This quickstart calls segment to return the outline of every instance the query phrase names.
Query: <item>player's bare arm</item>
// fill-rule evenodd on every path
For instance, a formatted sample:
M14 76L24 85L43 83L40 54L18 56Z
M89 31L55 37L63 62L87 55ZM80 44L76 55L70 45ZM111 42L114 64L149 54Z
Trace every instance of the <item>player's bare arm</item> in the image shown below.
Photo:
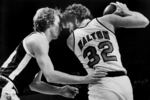
M100 80L100 78L106 75L105 73L97 72L94 73L90 75L84 76L79 76L71 75L58 71L54 70L54 67L50 58L48 55L49 46L47 42L46 43L44 38L42 41L42 38L37 38L39 39L31 39L31 40L28 44L29 47L27 48L31 48L28 50L32 50L31 51L35 57L39 66L41 69L48 82L56 83L67 84L83 84L94 83Z
M74 87L68 85L61 87L51 85L43 81L41 81L42 73L42 71L40 71L35 77L31 84L30 85L30 89L33 91L38 92L43 94L54 95L58 95L63 96L69 98L73 98L77 95L75 94L78 94L78 89Z

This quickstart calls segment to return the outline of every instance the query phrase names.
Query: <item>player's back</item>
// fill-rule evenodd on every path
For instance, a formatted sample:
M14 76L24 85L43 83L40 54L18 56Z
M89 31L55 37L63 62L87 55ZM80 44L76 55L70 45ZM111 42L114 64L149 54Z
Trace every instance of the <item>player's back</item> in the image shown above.
M84 27L83 28L79 28L74 31L75 43L74 51L76 55L79 59L85 68L99 69L107 71L126 71L123 67L121 61L121 59L118 44L115 36L113 32L107 27L103 24L96 18L91 21Z
M27 87L32 81L33 80L35 75L39 70L39 68L37 64L35 59L31 56L25 44L25 38L16 48L11 54L8 58L3 64L0 68L0 74L5 77L12 81L16 87L18 89L19 93L23 93L23 89Z

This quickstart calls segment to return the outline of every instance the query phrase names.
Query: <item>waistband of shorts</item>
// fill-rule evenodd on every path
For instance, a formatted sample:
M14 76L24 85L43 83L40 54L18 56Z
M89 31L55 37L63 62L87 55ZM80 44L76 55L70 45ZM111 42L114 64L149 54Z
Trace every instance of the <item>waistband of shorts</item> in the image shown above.
M114 77L127 75L127 73L123 71L108 71L106 77Z
M0 75L0 79L1 78L7 81L12 83L13 85L14 90L15 88L16 93L18 93L18 90L12 80L4 75Z

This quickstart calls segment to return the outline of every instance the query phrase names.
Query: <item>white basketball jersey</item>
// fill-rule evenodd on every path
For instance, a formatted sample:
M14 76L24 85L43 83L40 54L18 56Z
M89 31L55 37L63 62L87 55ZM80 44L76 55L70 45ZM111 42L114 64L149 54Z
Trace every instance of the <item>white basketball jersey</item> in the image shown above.
M118 44L116 38L116 37L113 32L106 27L99 21L96 18L94 19L88 23L86 27L76 29L74 32L75 43L74 46L74 52L78 58L85 68L100 69L102 69L108 71L126 71L125 68L123 68L121 61L121 59Z

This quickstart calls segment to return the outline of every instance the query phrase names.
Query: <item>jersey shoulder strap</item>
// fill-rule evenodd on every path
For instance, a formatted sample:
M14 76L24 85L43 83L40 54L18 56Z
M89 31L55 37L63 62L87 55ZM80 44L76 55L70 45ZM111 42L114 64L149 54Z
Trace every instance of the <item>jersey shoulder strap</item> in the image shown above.
M116 33L114 32L103 24L100 20L99 21L97 17L96 20L101 26L102 26L106 29L113 33L114 34Z

